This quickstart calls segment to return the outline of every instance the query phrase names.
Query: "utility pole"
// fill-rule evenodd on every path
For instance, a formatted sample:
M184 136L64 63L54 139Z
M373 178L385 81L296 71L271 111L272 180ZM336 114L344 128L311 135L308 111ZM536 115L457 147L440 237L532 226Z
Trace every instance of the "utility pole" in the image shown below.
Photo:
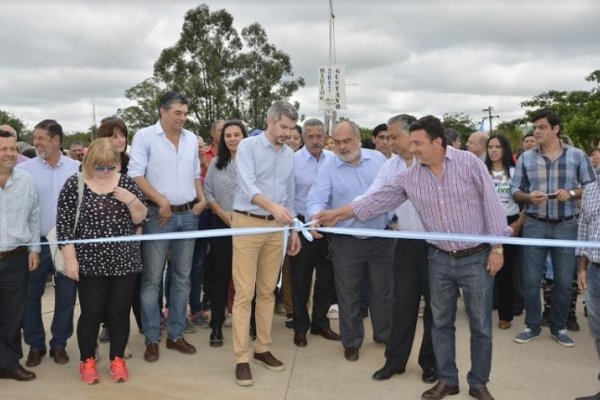
M488 116L484 118L489 120L489 130L491 136L492 132L493 127L492 122L493 118L498 118L501 116L497 115L492 115L493 106L489 106L488 108L481 110L488 113Z
M96 132L96 115L95 108L95 104L92 100L92 113L93 123L91 131L91 141L93 141L94 140L94 136Z
M334 22L335 16L333 12L333 0L329 0L329 64L331 66L336 64L335 41ZM326 119L328 126L328 134L331 135L336 122L337 112L333 109L329 109L326 113Z

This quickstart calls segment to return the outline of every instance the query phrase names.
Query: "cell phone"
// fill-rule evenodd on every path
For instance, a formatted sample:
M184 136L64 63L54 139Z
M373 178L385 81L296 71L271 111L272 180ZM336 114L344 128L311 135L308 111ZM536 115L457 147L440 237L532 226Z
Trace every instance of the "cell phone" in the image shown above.
M557 198L557 194L555 193L549 193L551 194L546 194L546 197L549 199L555 199Z

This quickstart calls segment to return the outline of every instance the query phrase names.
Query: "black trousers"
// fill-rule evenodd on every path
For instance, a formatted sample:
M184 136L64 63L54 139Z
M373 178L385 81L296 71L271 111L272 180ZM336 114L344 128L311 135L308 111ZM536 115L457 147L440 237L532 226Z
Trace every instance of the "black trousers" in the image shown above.
M311 243L299 234L302 248L298 255L291 257L291 273L293 308L294 313L293 328L296 333L305 333L309 330L311 323L307 307L312 283L313 271L316 271L312 308L312 325L321 328L329 328L330 324L327 314L328 310L334 299L334 283L333 264L329 257L329 244L326 238L313 240Z
M210 285L204 286L208 289L208 293L210 300L211 315L210 328L222 328L225 317L225 308L227 303L229 284L232 278L232 240L231 236L211 238L209 242L211 247L209 255L212 270L210 280ZM210 229L224 229L229 228L216 214L211 214Z
M385 350L386 366L398 370L404 370L410 356L415 334L421 295L425 300L425 307L423 319L423 333L418 361L422 369L435 369L435 358L431 336L432 318L428 272L428 245L424 240L398 239L396 244L393 273L394 297L391 333Z
M123 357L124 350L129 338L130 326L129 320L135 281L138 274L129 274L122 276L94 277L81 276L78 285L78 290L81 312L77 326L77 335L81 362L95 356L95 352L100 324L105 320L110 330L110 359L112 360L116 357Z
M10 370L20 367L19 361L23 356L21 338L21 327L27 296L27 286L29 273L28 266L28 253L27 252L0 259L0 369Z
M515 294L514 278L515 264L519 256L519 246L503 244L504 254L504 263L502 268L495 276L495 282L498 298L498 314L500 320L509 321L513 321ZM507 223L510 224L517 220L520 215L507 216Z

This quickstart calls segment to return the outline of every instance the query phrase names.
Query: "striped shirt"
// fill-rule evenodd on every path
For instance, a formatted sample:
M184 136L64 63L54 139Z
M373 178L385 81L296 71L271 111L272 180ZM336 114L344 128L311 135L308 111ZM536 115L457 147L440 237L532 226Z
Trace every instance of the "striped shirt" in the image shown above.
M587 186L583 194L582 201L582 211L579 221L577 241L591 241L596 242L600 241L600 184L597 179L596 181ZM581 256L585 256L591 262L600 263L600 248L576 248L576 255Z
M392 183L384 186L377 191L349 204L359 220L367 220L394 209L409 199L419 214L425 228L429 232L502 236L507 225L505 213L486 166L472 153L455 149L449 146L446 149L443 171L440 178L436 177L428 167L418 163L395 178ZM466 249L477 246L478 242L434 241L427 241L447 251Z
M519 191L529 193L535 191L546 193L553 193L560 189L571 190L579 188L595 181L596 177L588 157L583 151L568 145L563 145L563 150L559 157L552 161L537 147L522 154L517 163L511 186L511 195ZM527 213L543 218L557 219L574 216L578 213L578 205L576 200L571 199L566 201L550 200L537 205L528 204Z

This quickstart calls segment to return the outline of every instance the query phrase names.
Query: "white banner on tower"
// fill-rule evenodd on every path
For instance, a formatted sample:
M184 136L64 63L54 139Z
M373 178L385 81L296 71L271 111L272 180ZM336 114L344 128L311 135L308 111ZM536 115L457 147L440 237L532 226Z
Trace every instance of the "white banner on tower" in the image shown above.
M319 91L319 110L333 110L344 109L346 108L345 77L345 65L328 65L326 66L321 66L318 71Z

